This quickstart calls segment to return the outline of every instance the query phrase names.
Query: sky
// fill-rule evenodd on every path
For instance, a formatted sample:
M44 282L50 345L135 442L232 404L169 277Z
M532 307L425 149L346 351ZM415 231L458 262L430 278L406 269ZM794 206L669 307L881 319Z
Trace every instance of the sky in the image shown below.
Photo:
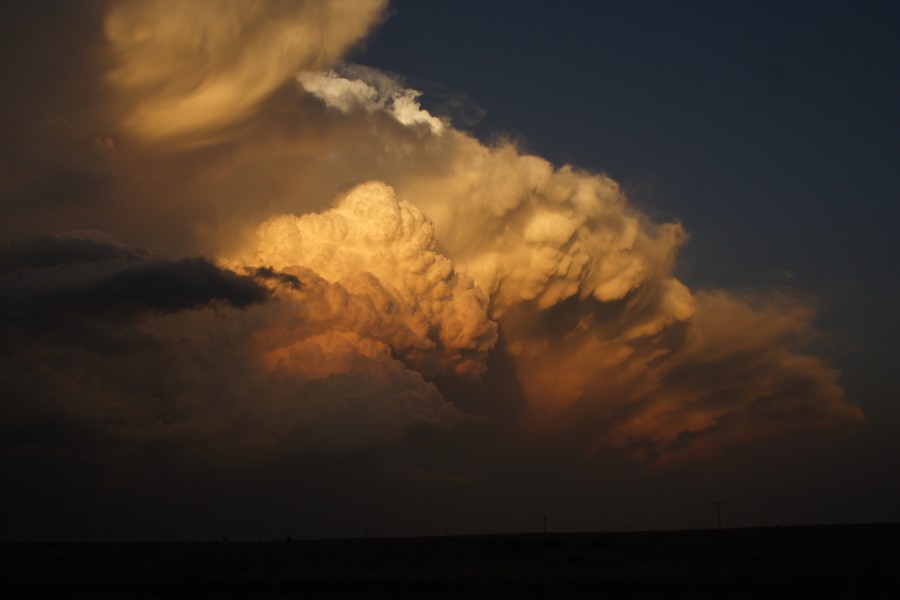
M466 534L541 531L545 514L556 532L714 528L718 500L728 527L898 521L900 500L896 351L900 286L896 268L900 142L900 13L894 3L418 2L396 0L203 2L93 0L85 3L32 2L0 8L0 81L0 306L0 475L6 483L0 504L5 540L189 540Z

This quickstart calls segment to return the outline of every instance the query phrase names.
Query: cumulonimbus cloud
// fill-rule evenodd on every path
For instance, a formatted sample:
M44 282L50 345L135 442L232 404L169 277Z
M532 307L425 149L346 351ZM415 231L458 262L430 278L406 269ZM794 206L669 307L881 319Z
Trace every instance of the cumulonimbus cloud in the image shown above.
M114 336L103 343L121 348L114 370L96 359L101 347L35 337L22 343L40 373L8 360L2 374L18 403L18 428L24 432L30 405L111 436L189 442L226 454L239 449L249 455L399 443L421 434L446 434L496 399L475 393L465 411L446 400L439 386L443 378L483 376L491 353L507 353L523 395L521 413L502 425L532 439L576 438L587 455L611 451L659 467L707 457L729 446L787 432L864 420L862 412L847 400L834 369L807 351L814 314L808 303L788 296L690 290L672 274L687 233L680 223L657 223L630 204L614 179L529 156L506 140L488 146L417 104L418 93L386 73L340 60L383 17L384 1L227 3L149 1L113 3L105 19L110 104L120 108L100 138L117 156L96 166L128 200L129 212L168 225L140 233L166 250L198 247L204 258L151 261L131 247L87 239L8 245L0 256L0 272L88 273L99 264L123 264L117 271L69 282L47 297L66 307L99 299L131 303L141 341ZM98 217L99 209L85 206L72 228ZM151 294L137 283L150 281L169 291ZM110 414L130 415L111 426Z

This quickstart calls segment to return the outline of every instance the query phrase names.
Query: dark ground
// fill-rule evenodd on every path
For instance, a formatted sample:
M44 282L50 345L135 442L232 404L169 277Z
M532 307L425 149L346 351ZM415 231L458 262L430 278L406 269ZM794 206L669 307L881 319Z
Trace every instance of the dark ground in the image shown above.
M67 544L13 543L0 545L0 598L15 598L588 598L900 598L900 525L859 525L847 526L781 527L714 531L476 536L276 542Z

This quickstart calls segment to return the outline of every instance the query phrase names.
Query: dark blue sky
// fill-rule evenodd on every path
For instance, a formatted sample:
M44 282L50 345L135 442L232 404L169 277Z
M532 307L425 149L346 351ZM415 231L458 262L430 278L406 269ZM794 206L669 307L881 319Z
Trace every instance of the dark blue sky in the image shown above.
M393 1L391 16L354 59L401 75L427 92L423 103L440 104L444 95L465 96L486 111L482 120L469 126L482 140L505 134L520 140L525 149L554 161L607 173L621 183L632 201L658 220L681 220L692 238L680 256L679 274L693 287L718 286L785 290L815 297L828 338L821 347L842 371L851 399L865 407L875 427L898 424L895 339L900 335L897 225L900 209L900 5L892 2L835 3L593 2L423 2Z

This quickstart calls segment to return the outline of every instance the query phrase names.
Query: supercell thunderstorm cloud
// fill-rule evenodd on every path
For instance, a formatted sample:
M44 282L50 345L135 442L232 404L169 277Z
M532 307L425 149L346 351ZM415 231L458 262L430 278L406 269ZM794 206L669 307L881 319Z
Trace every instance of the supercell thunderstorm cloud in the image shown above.
M462 432L541 447L564 439L580 461L605 455L655 468L712 458L731 447L789 433L865 421L864 413L846 398L835 369L808 349L817 336L811 303L789 294L689 288L673 274L679 252L689 236L679 222L656 222L631 204L616 181L605 175L553 164L503 139L487 144L425 109L400 76L349 62L348 53L382 23L388 8L382 0L231 2L144 1L92 4L85 40L71 40L71 68L84 79L77 85L59 74L59 93L25 115L3 147L0 190L9 209L0 250L0 294L4 307L0 380L4 401L0 427L8 452L70 453L91 461L126 462L157 446L178 457L222 467L360 449L448 443ZM482 385L503 361L511 401Z

